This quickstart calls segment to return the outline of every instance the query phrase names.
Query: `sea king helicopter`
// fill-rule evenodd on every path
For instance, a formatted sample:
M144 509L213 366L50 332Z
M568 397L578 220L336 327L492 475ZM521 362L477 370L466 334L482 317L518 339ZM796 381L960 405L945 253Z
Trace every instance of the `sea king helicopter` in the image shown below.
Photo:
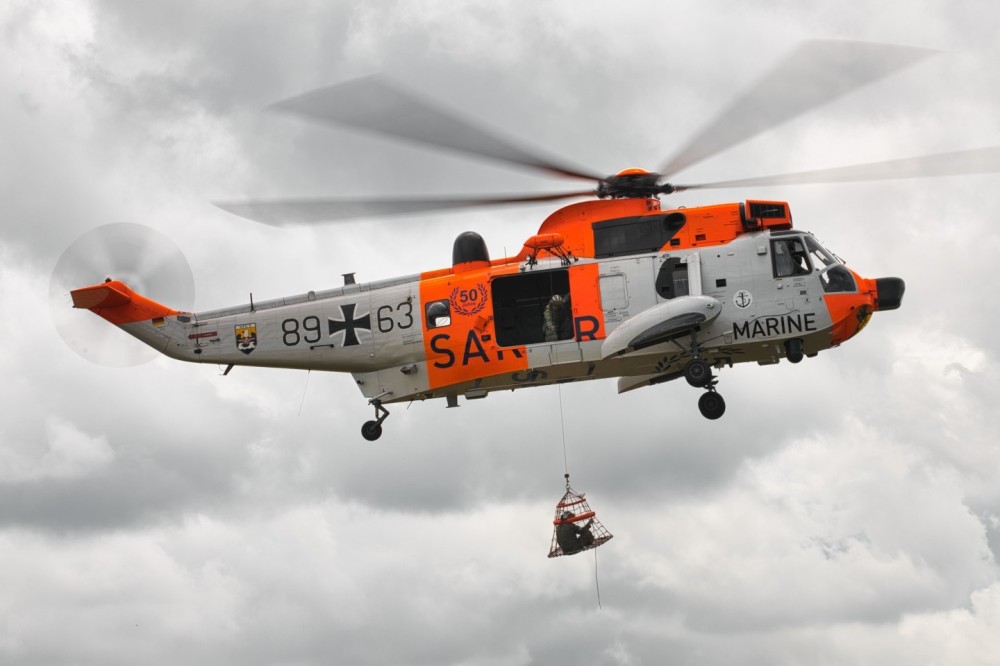
M716 420L726 411L715 371L741 363L773 364L785 359L793 364L846 341L864 329L874 312L900 308L905 282L897 277L865 278L849 268L809 232L795 229L787 202L761 199L674 209L663 206L660 197L684 190L855 181L1000 171L1000 148L995 147L733 181L684 185L669 180L678 172L774 126L924 59L932 51L892 45L835 41L803 42L655 172L631 168L606 177L530 151L383 77L358 78L281 102L275 110L597 184L595 189L547 194L445 198L333 199L286 199L215 203L225 211L270 225L304 225L362 216L585 198L552 212L514 256L492 259L480 234L465 231L454 241L452 266L363 284L346 275L342 287L203 312L182 312L139 294L116 278L71 291L74 306L92 311L170 358L232 367L237 365L349 372L376 413L361 429L367 441L380 438L389 403L444 398L449 407L496 391L615 377L620 393L681 378L702 392L698 404L702 416Z

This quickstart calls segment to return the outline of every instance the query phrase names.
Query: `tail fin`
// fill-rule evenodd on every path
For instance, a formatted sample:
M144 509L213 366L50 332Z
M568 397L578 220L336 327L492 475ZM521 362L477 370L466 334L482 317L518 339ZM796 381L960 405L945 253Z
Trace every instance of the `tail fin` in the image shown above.
M90 310L113 324L118 325L161 318L177 314L177 311L149 299L133 291L124 283L114 280L109 280L102 284L78 289L71 292L74 307Z

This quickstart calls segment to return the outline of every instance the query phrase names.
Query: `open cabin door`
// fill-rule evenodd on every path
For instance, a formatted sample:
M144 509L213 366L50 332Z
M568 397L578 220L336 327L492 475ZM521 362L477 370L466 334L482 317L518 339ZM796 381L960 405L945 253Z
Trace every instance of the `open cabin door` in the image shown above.
M603 338L603 319L597 265L584 265L498 277L491 282L497 342L500 347L520 345L530 346L549 345L549 363L556 364L578 362L583 358L581 342Z
M571 317L567 323L566 319L572 299L568 268L546 271L535 271L494 278L492 282L492 296L497 342L500 347L531 345L563 339L572 339L573 335Z

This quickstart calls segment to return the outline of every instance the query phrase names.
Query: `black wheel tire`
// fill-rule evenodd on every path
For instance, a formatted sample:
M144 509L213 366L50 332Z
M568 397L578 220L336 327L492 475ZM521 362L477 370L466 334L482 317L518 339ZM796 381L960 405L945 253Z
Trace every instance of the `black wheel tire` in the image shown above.
M684 375L687 382L692 386L698 388L706 386L712 380L711 366L705 361L701 359L691 359L684 368Z
M382 426L375 420L366 422L362 427L361 432L362 436L368 441L374 441L380 438L382 434Z
M786 354L787 360L793 364L801 362L804 356L803 347L803 341L800 339L792 339L785 342Z
M703 394L698 402L698 406L701 413L704 417L711 420L715 420L721 417L725 412L726 407L724 399L716 392L710 391Z

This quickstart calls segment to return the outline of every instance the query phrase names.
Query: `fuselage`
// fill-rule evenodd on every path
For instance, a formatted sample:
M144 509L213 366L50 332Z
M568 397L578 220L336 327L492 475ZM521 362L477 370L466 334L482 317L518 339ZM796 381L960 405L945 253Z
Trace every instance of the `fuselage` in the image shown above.
M287 298L198 313L165 312L154 318L114 323L171 357L193 362L351 372L364 396L383 402L446 397L481 398L491 391L566 381L618 377L620 392L676 378L694 355L718 368L744 362L765 364L812 355L846 341L864 327L874 310L899 307L903 281L867 280L849 270L809 233L793 230L787 203L758 201L663 211L657 199L622 199L569 205L550 216L517 256L492 261L475 233L460 236L451 268L365 284L353 284Z

